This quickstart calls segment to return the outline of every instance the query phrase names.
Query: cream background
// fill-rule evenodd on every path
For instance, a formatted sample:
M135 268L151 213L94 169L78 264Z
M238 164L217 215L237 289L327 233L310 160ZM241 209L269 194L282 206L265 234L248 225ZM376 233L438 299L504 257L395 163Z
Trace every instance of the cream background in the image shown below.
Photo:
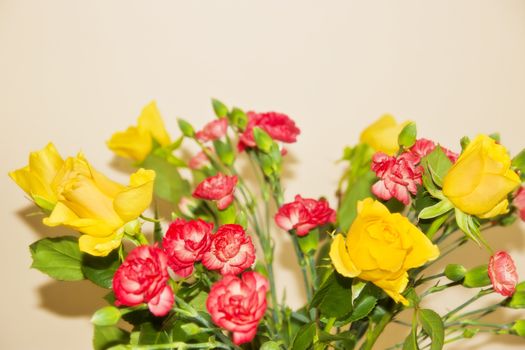
M208 98L215 97L247 109L283 111L295 119L302 131L298 143L290 147L290 177L286 182L288 198L299 192L307 196L332 195L341 169L335 163L345 145L355 143L361 129L384 112L417 122L419 133L458 150L457 140L465 134L500 131L504 142L514 155L525 145L523 134L525 126L525 1L225 1L50 1L0 0L0 117L2 128L0 179L2 197L1 220L2 227L0 349L89 349L92 331L88 316L100 305L103 291L84 283L59 283L30 268L29 244L43 236L60 232L42 227L37 217L24 218L32 210L22 193L6 176L8 171L26 164L28 152L39 149L52 139L64 156L83 150L99 169L124 182L127 174L116 169L104 142L112 133L133 123L143 105L155 98L172 135L178 135L175 117L184 117L198 127L213 117ZM525 277L525 227L516 225L509 229L492 233L489 238L496 249L508 249L517 261L521 275ZM292 305L299 304L298 280L287 257L289 250L287 237L278 234L279 288L286 287ZM473 342L454 345L450 349L523 349L524 341L511 337L480 338ZM488 259L483 251L471 246L454 258L472 266ZM398 326L383 337L376 349L382 349L400 340L406 331ZM440 310L449 309L458 303L458 294L450 293L435 300ZM510 312L499 316L508 320Z

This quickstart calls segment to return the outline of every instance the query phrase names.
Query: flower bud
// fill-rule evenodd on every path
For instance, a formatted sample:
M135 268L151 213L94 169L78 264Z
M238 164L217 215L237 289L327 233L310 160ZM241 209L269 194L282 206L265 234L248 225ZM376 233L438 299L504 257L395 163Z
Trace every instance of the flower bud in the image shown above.
M451 264L447 265L444 272L446 277L451 280L454 281L459 281L463 279L464 278L467 271L465 267L459 264Z
M121 313L119 309L113 306L106 306L96 311L93 315L91 319L91 323L97 326L110 326L114 325L119 321L121 317Z
M516 285L518 280L518 276L514 262L509 254L503 251L498 251L490 259L488 266L488 274L493 286L494 291L504 296L509 296L513 295L516 289Z
M518 320L513 324L512 329L512 331L517 335L522 336L520 337L525 337L525 320Z

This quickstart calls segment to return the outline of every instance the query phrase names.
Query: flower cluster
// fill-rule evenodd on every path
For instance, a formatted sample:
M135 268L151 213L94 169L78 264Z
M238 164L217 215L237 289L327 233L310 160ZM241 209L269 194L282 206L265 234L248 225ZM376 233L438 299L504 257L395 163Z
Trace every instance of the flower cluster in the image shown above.
M294 230L298 236L305 236L313 229L322 225L335 222L336 214L334 210L330 208L328 203L325 199L317 200L309 198L302 198L300 195L296 195L295 200L280 207L275 217L275 221L278 226L284 230L289 231Z

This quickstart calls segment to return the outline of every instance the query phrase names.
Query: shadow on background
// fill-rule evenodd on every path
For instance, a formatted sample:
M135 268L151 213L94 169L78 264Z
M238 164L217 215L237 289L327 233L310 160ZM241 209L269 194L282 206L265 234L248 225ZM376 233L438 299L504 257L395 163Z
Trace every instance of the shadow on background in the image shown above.
M67 282L52 280L39 287L38 292L41 301L39 306L44 309L58 315L70 317L90 316L99 308L108 304L103 298L110 291L105 289L101 288L86 280L73 282Z

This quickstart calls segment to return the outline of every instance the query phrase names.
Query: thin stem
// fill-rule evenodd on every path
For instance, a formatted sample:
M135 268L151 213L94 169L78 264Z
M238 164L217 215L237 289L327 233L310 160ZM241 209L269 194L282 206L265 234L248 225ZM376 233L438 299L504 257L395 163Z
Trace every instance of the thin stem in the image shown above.
M306 262L304 258L304 255L300 249L298 242L297 236L292 231L291 235L294 248L301 270L303 277L303 281L305 286L307 298L307 302L311 302L310 301L312 297L312 293L309 282L308 278L308 274L306 264Z
M130 345L126 346L126 349L141 350L171 349L175 348L178 349L230 349L230 347L223 344L217 342L195 343L187 343L178 341L176 342L162 344L146 345Z
M481 290L478 293L460 305L443 316L443 319L446 320L450 319L453 315L467 306L471 304L482 297L491 293L492 293L492 288Z
M434 275L433 275L419 279L416 283L416 286L422 284L431 280L445 276L445 273L439 273Z
M386 326L390 321L394 315L393 313L387 312L382 317L375 327L367 332L366 339L365 343L361 346L361 350L372 350L372 348L375 343L382 332Z

